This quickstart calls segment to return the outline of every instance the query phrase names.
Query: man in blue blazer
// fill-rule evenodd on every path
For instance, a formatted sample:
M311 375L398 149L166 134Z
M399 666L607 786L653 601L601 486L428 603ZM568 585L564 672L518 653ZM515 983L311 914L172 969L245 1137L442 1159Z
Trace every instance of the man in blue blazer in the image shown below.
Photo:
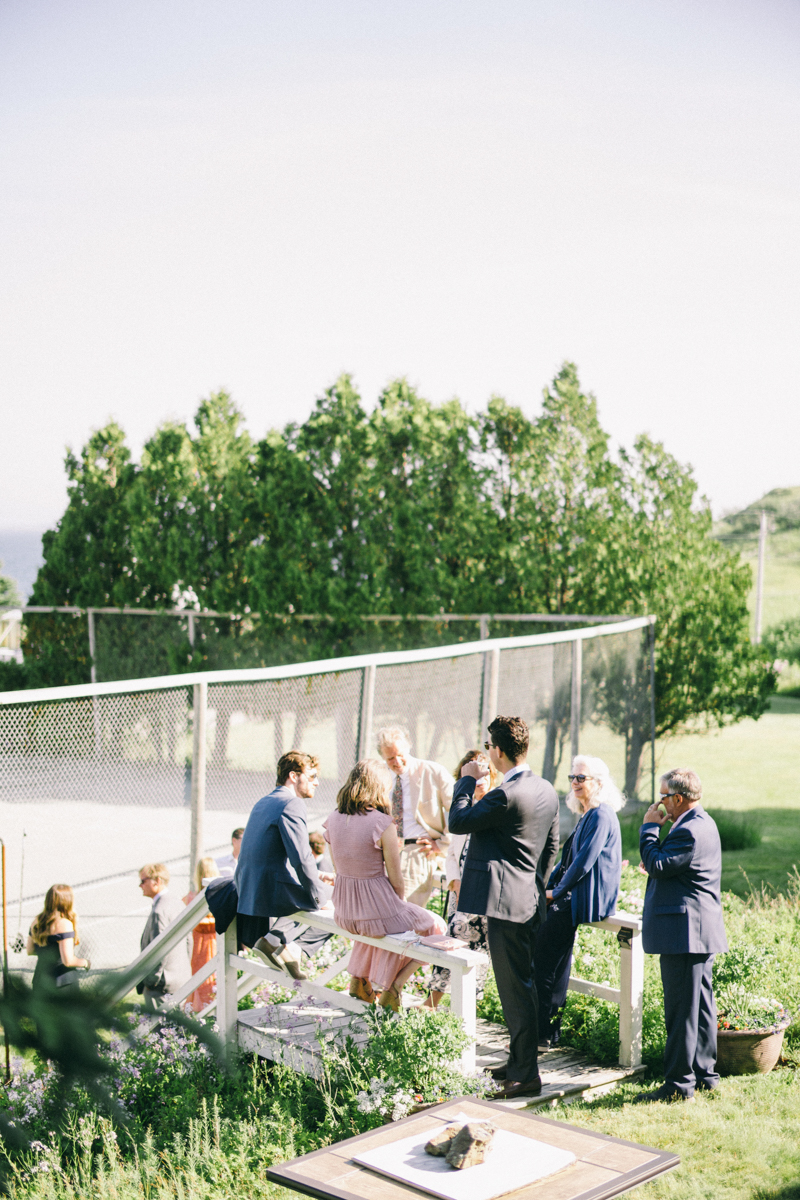
M504 775L503 782L474 804L475 781L488 773L488 767L476 760L464 765L461 779L456 783L448 820L450 833L471 835L462 875L458 906L464 912L488 916L488 942L497 987L510 1035L510 1055L504 1074L495 1071L495 1078L503 1078L503 1088L495 1097L501 1099L540 1094L541 1084L538 1066L538 1001L533 963L536 930L546 914L545 885L558 850L559 816L558 797L552 785L533 773L526 761L529 742L528 727L520 717L498 717L488 726L491 742L484 743L494 767Z
M330 892L320 877L308 840L306 799L312 799L318 785L318 760L310 754L294 750L282 756L278 762L276 787L271 793L259 800L251 811L244 833L235 876L238 893L238 920L239 938L245 945L253 946L269 931L271 919L287 916L299 910L312 911L322 907Z
M664 1059L666 1081L660 1088L636 1097L636 1102L691 1099L696 1089L713 1090L720 1080L716 1069L717 1015L712 986L713 955L728 950L721 904L721 844L716 824L700 805L702 786L697 774L687 769L676 769L661 777L660 802L647 809L640 833L640 855L649 877L646 891L643 916L643 951L660 955L667 1036ZM668 818L673 826L663 842L659 842L659 830Z

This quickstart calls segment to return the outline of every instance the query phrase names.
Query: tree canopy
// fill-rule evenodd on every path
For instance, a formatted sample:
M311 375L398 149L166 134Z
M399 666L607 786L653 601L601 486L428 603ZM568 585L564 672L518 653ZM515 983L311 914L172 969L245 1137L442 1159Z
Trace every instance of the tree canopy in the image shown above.
M253 442L230 395L219 391L201 402L192 429L170 421L157 429L136 465L115 422L93 434L79 456L68 452L69 501L60 523L43 539L44 557L31 602L40 605L171 607L176 596L189 591L203 609L250 614L324 614L329 617L328 654L357 649L356 618L368 613L536 612L656 614L657 727L660 735L699 721L718 724L762 713L775 680L763 654L749 643L746 601L751 570L710 536L711 516L691 472L646 435L615 455L599 420L596 399L582 391L575 365L566 362L546 389L538 416L493 396L484 410L471 415L456 398L437 407L402 379L388 385L369 412L346 374L317 399L310 417ZM88 651L80 627L37 618L29 623L26 668L30 682L69 683L88 678ZM649 730L649 714L626 712L608 698L635 757ZM197 651L176 666L216 665Z

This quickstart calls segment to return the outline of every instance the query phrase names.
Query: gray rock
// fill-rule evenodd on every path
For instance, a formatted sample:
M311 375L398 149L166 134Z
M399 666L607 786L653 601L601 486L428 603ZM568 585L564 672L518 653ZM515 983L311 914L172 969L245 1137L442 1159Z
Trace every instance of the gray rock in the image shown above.
M438 1156L445 1157L449 1150L453 1139L462 1127L459 1124L455 1123L438 1130L426 1144L424 1148L425 1152L433 1156Z
M496 1128L489 1122L472 1121L464 1125L455 1136L446 1155L446 1160L449 1165L457 1169L463 1169L483 1163L491 1146Z

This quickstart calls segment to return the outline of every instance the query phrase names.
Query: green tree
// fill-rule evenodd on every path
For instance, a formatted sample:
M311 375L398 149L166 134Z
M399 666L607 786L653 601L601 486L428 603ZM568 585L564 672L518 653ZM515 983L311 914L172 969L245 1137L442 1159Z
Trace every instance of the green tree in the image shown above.
M0 612L17 607L21 604L21 600L16 583L13 579L0 573ZM2 561L0 561L0 568L2 568Z
M688 728L717 727L748 717L758 718L766 709L776 678L763 652L750 644L747 595L751 585L750 568L711 537L711 515L707 501L699 499L691 468L683 466L660 445L644 435L636 439L632 453L622 452L623 525L619 537L624 553L616 554L616 590L609 598L617 612L654 613L657 617L655 651L656 734L660 737ZM635 794L642 749L649 737L650 712L624 698L643 694L643 686L633 686L636 671L642 684L647 661L643 656L637 664L618 664L617 672L608 673L608 691L600 701L612 725L627 738L626 788Z
M211 621L203 621L194 654L174 617L147 640L167 647L170 669L309 659L366 648L365 615L479 611L656 614L656 689L658 734L705 724L717 725L762 713L775 680L764 654L747 640L748 568L710 537L710 515L691 472L645 435L631 450L613 456L592 395L582 391L576 366L566 362L545 392L538 417L495 397L473 418L456 399L436 407L401 379L387 386L369 415L346 374L319 398L309 418L252 443L227 392L214 393L198 407L193 431L171 422L158 429L134 466L115 423L92 435L80 458L67 455L71 498L57 529L44 536L45 561L34 590L34 603L167 608L184 592L205 609L241 614L241 620L218 627L228 640L215 643ZM616 652L613 638L587 654L583 711L607 722L627 740L627 791L636 791L642 751L649 737L648 656ZM89 675L85 620L46 618L30 622L25 673L31 682L79 682ZM553 777L566 744L570 716L568 667L554 653L552 685L542 701L547 725L545 772ZM409 631L383 625L371 644L402 645ZM411 624L416 641L447 635ZM321 621L296 622L292 614L320 614Z

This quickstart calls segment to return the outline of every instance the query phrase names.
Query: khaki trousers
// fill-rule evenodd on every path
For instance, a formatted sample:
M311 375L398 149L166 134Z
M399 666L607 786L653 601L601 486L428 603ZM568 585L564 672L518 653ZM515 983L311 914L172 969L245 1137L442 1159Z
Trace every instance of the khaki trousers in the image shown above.
M434 887L436 870L441 861L440 857L427 858L422 848L413 844L401 846L401 867L405 890L405 900L425 909Z

